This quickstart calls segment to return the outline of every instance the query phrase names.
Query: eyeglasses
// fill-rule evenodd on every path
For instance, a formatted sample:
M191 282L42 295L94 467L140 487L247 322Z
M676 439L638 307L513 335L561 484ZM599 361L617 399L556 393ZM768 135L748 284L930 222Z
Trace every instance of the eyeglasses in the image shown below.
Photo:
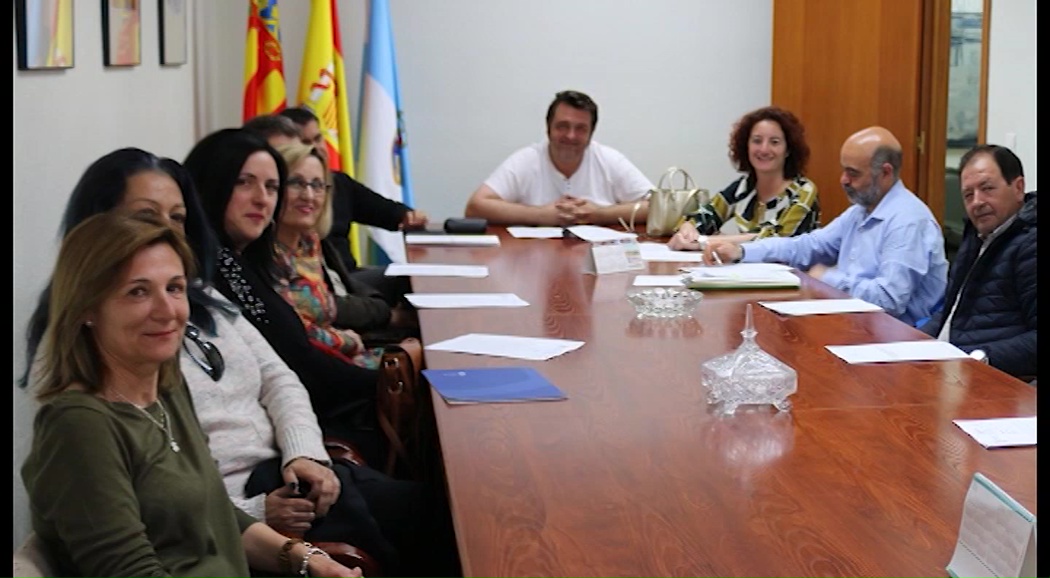
M308 182L300 178L290 178L287 183L289 190L301 196L308 188L318 195L323 195L331 189L330 185L318 179Z
M184 339L183 346L189 356L214 381L219 381L223 376L225 367L224 360L218 348L212 343L201 338L199 329L192 325L186 325L185 336L199 349L200 355L196 354L190 347L188 342Z

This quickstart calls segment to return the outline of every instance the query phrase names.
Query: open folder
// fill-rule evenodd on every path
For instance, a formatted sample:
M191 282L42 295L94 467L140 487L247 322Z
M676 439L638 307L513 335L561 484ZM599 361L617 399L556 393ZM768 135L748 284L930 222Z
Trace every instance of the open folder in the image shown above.
M435 390L450 404L491 403L560 400L568 397L536 370L530 367L491 367L487 368L442 369L425 369L421 372Z

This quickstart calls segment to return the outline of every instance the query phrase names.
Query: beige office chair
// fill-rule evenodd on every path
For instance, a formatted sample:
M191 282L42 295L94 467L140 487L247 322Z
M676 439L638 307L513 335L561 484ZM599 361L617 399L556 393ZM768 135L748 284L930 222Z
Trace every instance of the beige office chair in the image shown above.
M40 542L35 533L31 533L13 555L13 577L31 577L35 578L53 576L54 574L52 566L46 558L42 549Z

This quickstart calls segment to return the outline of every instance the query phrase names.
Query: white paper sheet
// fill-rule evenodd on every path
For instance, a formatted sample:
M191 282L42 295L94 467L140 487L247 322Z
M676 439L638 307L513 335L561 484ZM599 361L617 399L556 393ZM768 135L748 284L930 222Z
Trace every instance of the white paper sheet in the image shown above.
M642 259L646 261L663 262L694 262L698 263L702 262L702 253L697 251L675 251L670 249L667 244L663 243L644 242L639 244Z
M849 299L820 299L789 301L760 301L759 304L778 313L797 316L802 315L845 313L882 311L881 307L859 299L851 298Z
M405 295L406 299L417 308L471 308L494 307L520 307L525 306L529 304L513 293L410 293Z
M1037 441L1037 416L1030 417L999 418L991 419L973 419L967 420L959 419L952 421L986 448L1001 447L1014 447L1036 445Z
M859 345L827 345L826 348L835 355L852 364L882 362L947 360L956 359L969 359L968 355L950 343L934 339L925 340Z
M590 242L598 242L637 238L637 234L622 232L610 228L591 225L578 225L566 228L566 230L583 240Z
M506 228L509 234L516 238L536 238L545 239L562 238L565 230L561 227L521 226L511 226Z
M442 235L420 234L405 234L405 243L408 245L441 245L464 246L499 246L500 243L498 235Z
M385 276L440 276L463 277L480 278L487 277L489 273L487 266L436 264L421 264L393 263L388 265L385 272Z
M680 287L684 286L682 275L639 275L634 278L633 286L646 287Z
M496 356L537 361L546 360L578 349L584 345L583 341L488 334L470 333L424 347L433 350Z

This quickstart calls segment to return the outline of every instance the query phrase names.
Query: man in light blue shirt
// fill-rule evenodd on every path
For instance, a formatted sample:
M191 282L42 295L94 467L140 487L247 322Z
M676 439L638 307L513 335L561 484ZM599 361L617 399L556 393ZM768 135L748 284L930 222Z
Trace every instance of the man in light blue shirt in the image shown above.
M743 244L723 243L712 237L704 251L704 263L729 262L780 262L788 264L854 297L882 307L886 312L911 325L935 312L944 296L948 268L941 229L927 206L903 185L899 178L902 159L900 143L889 130L881 127L869 127L850 136L841 147L840 160L843 170L840 183L853 205L825 227L799 236L787 238L767 238Z

